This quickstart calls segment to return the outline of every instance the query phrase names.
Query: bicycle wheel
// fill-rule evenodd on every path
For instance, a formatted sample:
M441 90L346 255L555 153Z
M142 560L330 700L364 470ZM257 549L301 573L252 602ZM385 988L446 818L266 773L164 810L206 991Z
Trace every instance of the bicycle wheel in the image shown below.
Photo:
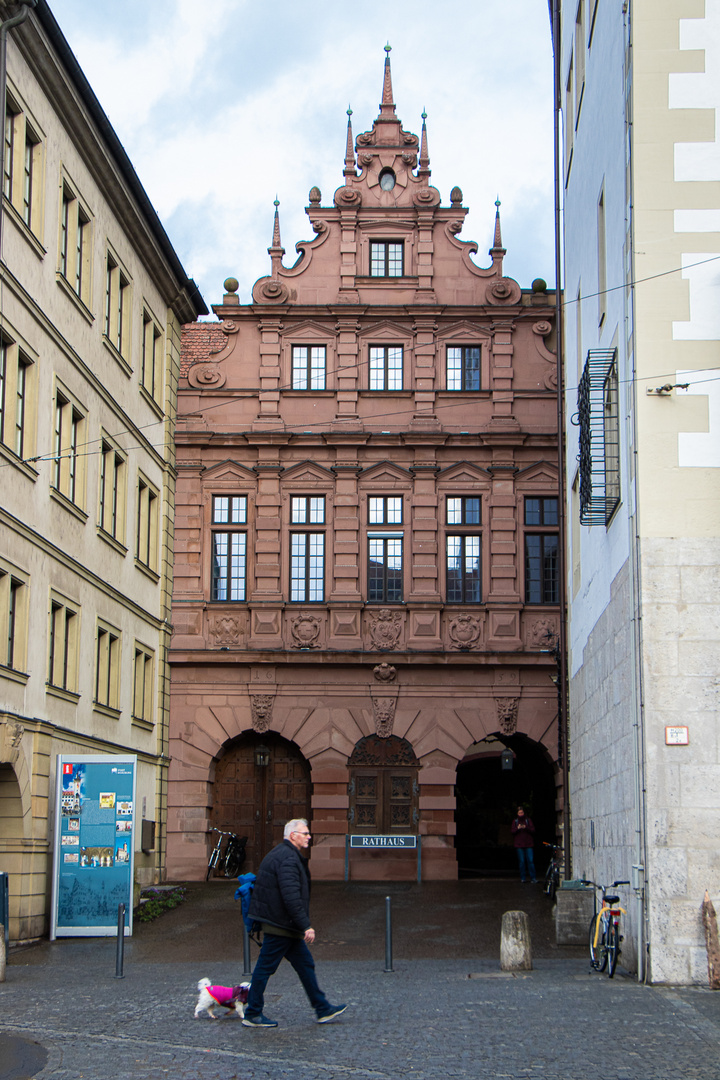
M616 968L619 952L619 934L617 926L611 918L607 931L607 948L606 950L608 973L609 978L613 978Z
M556 889L556 878L555 867L551 864L547 871L544 886L544 890L546 894L552 902L554 900Z
M236 850L231 850L227 855L225 862L225 875L228 877L234 877L238 876L241 866L241 861Z

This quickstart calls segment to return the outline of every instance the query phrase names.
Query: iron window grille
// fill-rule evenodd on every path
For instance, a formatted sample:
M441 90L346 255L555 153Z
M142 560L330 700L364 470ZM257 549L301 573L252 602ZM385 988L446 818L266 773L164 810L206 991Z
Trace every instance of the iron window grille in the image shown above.
M607 525L620 501L618 384L617 365L617 350L589 350L578 390L579 459L580 487L580 523L588 526Z

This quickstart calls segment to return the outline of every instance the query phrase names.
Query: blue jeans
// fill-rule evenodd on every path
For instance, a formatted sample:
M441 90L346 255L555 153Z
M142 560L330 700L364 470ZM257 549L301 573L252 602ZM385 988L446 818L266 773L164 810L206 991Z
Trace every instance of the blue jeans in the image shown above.
M262 1014L264 1002L264 992L268 981L278 968L283 958L288 960L296 972L315 1011L319 1015L331 1008L329 1001L320 989L316 978L314 960L304 940L265 933L262 947L253 972L245 1013L249 1017L255 1017Z
M532 881L536 881L536 874L534 865L533 848L529 847L528 848L518 847L516 850L517 854L521 881L525 881L528 875Z

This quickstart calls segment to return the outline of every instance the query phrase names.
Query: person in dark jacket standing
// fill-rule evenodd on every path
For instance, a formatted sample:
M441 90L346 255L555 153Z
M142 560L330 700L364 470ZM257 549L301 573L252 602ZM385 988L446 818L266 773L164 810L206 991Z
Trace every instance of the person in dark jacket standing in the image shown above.
M532 821L525 813L524 807L518 806L517 815L514 820L511 827L518 859L521 882L526 882L529 873L531 883L536 883L536 876L533 853L535 827Z
M261 950L253 974L242 1023L249 1027L276 1028L278 1023L263 1016L264 992L270 976L274 974L283 958L287 959L295 970L316 1013L318 1023L326 1023L344 1012L348 1005L331 1005L318 985L313 958L308 947L315 939L315 930L311 927L309 916L310 876L307 860L302 853L310 844L310 831L305 819L293 819L284 826L284 840L269 852L260 865L249 907L249 917L261 923L264 936Z

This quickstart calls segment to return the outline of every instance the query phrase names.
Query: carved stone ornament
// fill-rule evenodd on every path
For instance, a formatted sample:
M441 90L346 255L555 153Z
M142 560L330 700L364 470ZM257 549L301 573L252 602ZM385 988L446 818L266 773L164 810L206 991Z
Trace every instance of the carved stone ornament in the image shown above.
M415 154L408 152L404 152L401 156L402 162L410 168L414 169L416 165L417 161L417 157Z
M281 303L287 301L289 294L288 288L281 282L274 279L266 279L262 282L258 282L253 288L253 298L258 302Z
M545 337L550 334L552 327L551 323L546 320L540 320L532 325L532 332L542 337Z
M379 649L383 651L391 650L397 646L402 630L402 618L400 612L394 612L387 608L381 610L370 622L370 634L373 644Z
M317 638L319 637L321 626L320 620L316 617L312 615L300 615L291 620L291 631L293 638L293 648L317 648Z
M365 132L357 135L357 144L362 146L371 145L373 141L373 132Z
M368 166L372 164L374 156L371 152L364 152L358 157L362 165Z
M478 644L481 634L481 627L480 620L475 616L464 614L457 616L450 621L448 629L452 647L464 651L470 650Z
M531 624L527 643L529 647L548 649L553 649L558 640L558 633L557 626L554 620L547 618L540 618Z
M516 303L520 300L521 294L521 289L517 282L509 278L500 278L488 285L486 293L486 299L488 304L509 304Z
M239 642L241 630L241 621L236 615L218 615L211 617L210 623L209 634L216 646L235 645Z
M0 723L0 760L4 763L14 764L19 756L20 750L20 746L24 731L23 725L16 721L9 720L4 722Z
M274 695L251 695L252 729L258 733L263 733L268 730L272 717L272 712L274 699Z
M411 744L405 739L391 735L386 740L376 734L365 736L356 744L348 761L348 766L418 766L419 762Z
M227 320L222 322L220 329L223 334L228 335L234 334L239 332L239 327L236 323L231 320Z
M384 662L374 667L373 672L374 677L378 682L385 683L395 682L397 675L397 671L395 667Z
M519 702L519 698L497 698L496 703L497 715L500 728L503 734L508 735L514 734L517 728Z
M224 386L226 381L226 374L213 364L197 364L190 368L187 376L189 384L197 389L211 388L215 389Z
M413 193L413 203L418 206L426 206L439 205L441 197L436 188L428 187L419 190Z
M373 697L372 701L373 707L374 721L376 733L380 738L384 739L388 738L392 735L397 697Z
M361 201L361 196L359 191L349 187L342 187L335 192L335 200L336 204L341 205L352 206L359 205Z

